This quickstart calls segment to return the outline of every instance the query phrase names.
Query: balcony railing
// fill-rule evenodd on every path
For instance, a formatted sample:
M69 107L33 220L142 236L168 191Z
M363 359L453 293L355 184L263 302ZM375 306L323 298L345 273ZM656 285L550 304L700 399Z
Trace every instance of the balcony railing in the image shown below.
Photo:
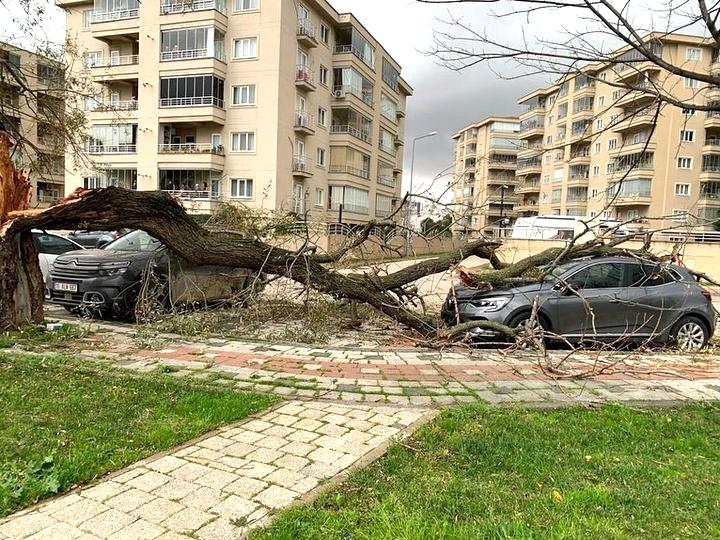
M206 47L201 49L176 50L170 51L162 51L160 54L160 61L186 60L191 59L211 58L215 58L221 61L225 62L225 56L221 51L214 52Z
M308 84L314 87L315 85L314 74L310 68L306 65L300 65L296 66L296 73L295 82L303 82Z
M300 36L305 36L309 38L315 42L317 38L317 33L315 25L313 25L309 19L305 18L298 18L297 35Z
M91 24L99 23L122 20L137 18L139 17L139 11L137 7L132 9L118 10L102 12L94 11L91 14Z
M387 175L379 174L377 178L377 182L382 185L394 188L396 184L394 177Z
M374 69L374 65L373 62L365 58L363 54L362 50L356 47L351 44L337 44L334 49L335 54L353 54L369 67Z
M383 151L390 154L395 154L395 151L394 146L389 146L380 141L378 144L378 148Z
M109 58L109 60L105 61L100 60L99 62L91 66L93 68L105 68L128 65L137 65L139 62L139 54L130 55L114 56Z
M106 103L98 103L91 108L89 112L123 111L130 111L138 109L138 100L122 100Z
M137 152L137 144L118 144L116 145L90 145L88 148L88 153L93 154L133 154Z
M335 124L331 126L331 133L343 134L346 133L351 135L365 142L371 143L372 139L370 133L366 130L355 127L356 126Z
M314 123L313 116L303 111L296 111L294 125L296 128L300 128L313 129Z
M225 0L178 0L172 1L161 2L160 11L161 14L168 14L181 13L189 11L197 11L214 9L222 13L226 13Z
M174 144L160 144L158 148L158 153L193 154L197 154L201 153L206 154L225 155L224 147L221 145L214 145L211 143L176 143Z
M361 177L367 179L369 178L369 171L348 165L331 165L329 169L329 173L345 173L350 174Z
M210 191L194 190L161 190L165 193L172 195L181 199L198 200L218 200L221 196L219 192Z
M220 108L224 108L224 100L211 96L198 96L196 97L170 98L161 98L159 101L159 106L163 108L182 107L202 106L211 105Z
M292 168L293 172L308 173L312 173L312 163L310 159L305 156L293 156Z

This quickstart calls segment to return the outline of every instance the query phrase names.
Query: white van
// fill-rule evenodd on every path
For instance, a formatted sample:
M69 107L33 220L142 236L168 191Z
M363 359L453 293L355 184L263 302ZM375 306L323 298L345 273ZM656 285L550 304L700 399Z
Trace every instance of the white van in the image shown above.
M627 227L616 221L594 219L586 217L552 215L550 216L538 216L517 218L511 234L511 239L558 240L571 240L586 231L586 227L583 221L587 221L591 231L580 237L581 240L589 240L598 235L605 234L608 230L617 227L614 236L621 236L629 234Z

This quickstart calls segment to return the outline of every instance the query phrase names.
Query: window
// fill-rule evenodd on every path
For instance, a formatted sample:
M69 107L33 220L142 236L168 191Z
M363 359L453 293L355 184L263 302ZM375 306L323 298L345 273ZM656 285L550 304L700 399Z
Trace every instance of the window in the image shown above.
M599 107L603 107L605 102L605 96L600 96L598 99L598 105Z
M684 183L679 183L675 184L675 195L678 196L689 196L690 194L690 184Z
M160 77L160 107L192 106L203 105L213 105L220 108L224 108L224 80L211 75L197 75L193 76Z
M92 96L84 96L84 111L90 112L95 110L102 102L102 97L99 95Z
M593 176L595 176L596 177L600 175L600 167L599 165L595 165L594 167L593 165Z
M608 210L606 212L605 210L602 214L603 219L612 219L612 211Z
M687 47L686 50L686 60L693 61L700 61L701 59L701 54L702 52L700 48L691 47Z
M348 186L330 186L329 191L329 195L328 205L330 210L338 210L342 204L344 211L353 213L368 214L369 210L369 192L361 189Z
M547 164L551 162L551 160L552 156L550 154L546 154L544 157L545 164Z
M699 87L699 81L691 78L685 77L684 80L684 87L687 88L691 89L695 89Z
M329 27L324 24L320 24L320 38L323 43L328 44L329 44L330 38L330 31Z
M249 38L241 38L233 40L234 46L233 50L235 59L253 59L257 58L257 44L258 40L257 37L251 37Z
M383 58L382 67L382 79L388 86L396 91L399 89L399 85L400 73L387 59Z
M605 81L607 77L607 74L604 72L600 74L600 80Z
M594 146L594 153L597 154L601 153L602 148L602 144L600 142L596 142Z
M381 113L384 117L393 122L397 122L397 106L396 102L391 99L383 93L381 96Z
M543 183L546 184L550 182L550 176L551 175L547 174L543 176Z
M591 191L591 198L596 198L598 195L598 190L597 188L593 188Z
M234 11L236 12L253 11L258 9L259 0L234 0Z
M253 198L253 179L247 178L232 178L231 181L231 198Z
M615 169L615 164L613 163L607 163L606 166L606 174L610 174L614 173Z
M68 240L59 236L53 234L33 233L33 239L39 253L43 254L60 255L77 249L76 245Z
M82 13L82 28L85 30L90 28L91 27L91 23L93 11L92 9L88 10L83 10Z
M553 137L552 135L548 135L546 138L546 144L548 145L552 145L553 141Z
M597 119L596 122L596 129L598 130L602 130L603 128L603 120L601 119Z
M620 91L621 90L617 89L613 91L611 95L611 99L614 101L618 101L620 97Z
M321 65L319 71L319 83L325 86L328 86L328 76L329 72L327 67Z
M692 169L692 158L690 157L678 157L677 162L677 167L680 169Z
M672 213L673 218L672 218L674 222L682 223L686 223L688 220L688 214L686 210L673 210Z
M315 203L314 201L315 206L322 207L324 206L324 189L320 188L315 188Z
M85 52L83 55L83 59L84 67L87 69L97 66L100 66L102 63L102 52L98 51L92 51L90 52Z
M617 139L613 138L613 139L608 140L608 150L612 150L617 148Z
M252 106L256 104L256 87L255 83L250 85L245 85L233 86L232 91L232 104L238 106Z
M255 132L239 132L237 133L232 133L231 138L231 147L233 152L255 152Z
M318 111L318 125L322 127L326 127L327 125L327 110L319 106Z
M696 113L697 112L693 109L682 108L682 114L685 116L694 116Z
M695 134L694 130L681 130L680 133L680 141L683 142L693 142L694 140L694 134Z
M656 265L648 265L633 264L631 268L629 279L630 285L636 287L654 287L663 285L677 281L677 279L669 269Z
M322 148L317 148L317 155L316 160L317 166L325 168L326 164L326 149Z
M550 125L552 125L554 120L553 115L549 115L547 120L547 124Z
M575 290L594 289L605 289L622 287L624 283L625 264L615 263L602 263L590 266L579 271L567 279L567 283Z

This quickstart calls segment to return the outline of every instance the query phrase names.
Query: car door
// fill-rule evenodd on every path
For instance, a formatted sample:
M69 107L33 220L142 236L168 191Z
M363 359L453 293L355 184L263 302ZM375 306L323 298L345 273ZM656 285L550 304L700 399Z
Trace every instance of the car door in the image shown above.
M82 248L83 247L65 238L54 234L34 232L33 236L39 255L39 262L44 281L46 281L52 264L59 255Z
M626 265L620 262L612 262L592 261L586 266L561 279L556 286L559 292L548 299L552 306L558 333L573 338L622 335L626 331L627 323L621 297L624 292L626 280Z
M666 266L652 263L633 264L629 284L633 292L631 301L626 304L628 321L635 327L637 336L648 337L665 332L671 327L683 311L692 293L688 285L681 282L679 276Z

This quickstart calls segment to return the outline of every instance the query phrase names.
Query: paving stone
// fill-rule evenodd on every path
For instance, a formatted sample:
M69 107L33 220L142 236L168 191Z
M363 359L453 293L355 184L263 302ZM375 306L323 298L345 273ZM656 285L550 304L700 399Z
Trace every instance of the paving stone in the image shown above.
M256 442L255 445L263 448L272 449L277 449L285 445L288 442L282 438L270 436L266 436Z
M66 523L56 523L28 537L27 540L76 540L85 533L79 529Z
M144 520L140 519L127 526L109 536L108 540L154 540L161 536L166 530L165 528L159 525L151 523Z
M250 462L238 470L239 473L249 478L261 479L273 472L277 468L270 465L259 462Z
M331 424L325 424L316 430L318 433L335 437L339 437L348 432L349 430L344 427Z
M123 512L128 512L148 503L155 498L153 495L135 488L131 488L105 501L104 504Z
M195 484L183 480L173 479L153 492L153 495L172 500L179 500L198 488Z
M96 501L89 499L84 499L70 505L65 508L53 513L52 517L59 521L67 523L76 526L108 510L110 507Z
M238 476L232 473L218 470L214 470L197 478L194 483L214 489L221 489L236 479Z
M104 512L81 524L80 527L84 530L92 534L102 537L106 537L128 526L132 523L137 520L137 517L121 511L112 508Z
M170 473L169 473L171 477L189 482L193 482L198 478L214 470L212 468L202 465L194 463L188 463Z
M185 461L175 456L168 455L161 458L146 464L146 468L162 473L166 474L172 471L177 469L186 463Z
M309 454L308 457L310 460L330 465L331 464L338 459L343 456L343 453L328 449L324 448L318 448Z
M299 430L287 436L290 441L296 441L308 443L318 438L320 434L309 431Z
M304 418L295 423L293 427L300 430L304 430L314 432L324 425L316 419ZM319 415L324 417L324 412Z
M255 495L268 487L268 483L262 480L244 477L242 477L224 488L224 491L248 499L252 498Z
M200 510L209 510L222 501L226 496L220 489L216 489L204 486L199 486L193 491L178 501L182 506Z
M282 487L273 485L268 488L257 495L256 495L254 499L267 507L275 509L284 507L291 503L297 496L295 492Z
M171 480L171 477L154 471L147 471L142 474L126 482L126 485L149 492L154 490Z
M55 524L57 520L47 515L36 513L30 513L15 518L0 525L0 534L12 539L19 538L23 538L36 533Z
M199 540L233 540L243 537L243 529L231 523L229 519L222 517L200 528L195 534Z
M98 502L102 502L130 488L123 484L118 483L112 480L109 480L92 487L82 490L81 493L82 497L94 500Z
M295 471L298 471L302 469L310 463L310 461L302 457L295 455L288 454L282 457L275 461L275 465L281 468L288 469Z
M257 432L246 430L241 430L243 431L230 437L235 441L247 444L253 444L265 436L261 432Z
M257 504L249 500L236 495L231 495L212 508L210 512L232 519L245 518L258 508Z
M165 520L161 525L173 531L177 531L181 532L188 531L196 531L204 525L212 520L214 516L206 512L192 508L186 508L180 512L176 513Z
M274 484L289 488L301 481L305 476L304 474L288 469L279 469L264 478L265 480Z

